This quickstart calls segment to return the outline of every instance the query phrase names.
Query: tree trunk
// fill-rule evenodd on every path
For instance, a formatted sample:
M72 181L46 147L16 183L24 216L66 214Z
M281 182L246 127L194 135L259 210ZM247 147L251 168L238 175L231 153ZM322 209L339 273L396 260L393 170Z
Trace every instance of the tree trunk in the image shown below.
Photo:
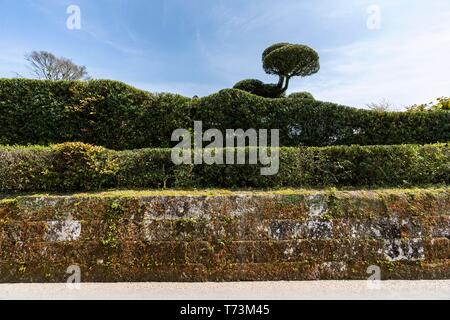
M277 85L277 89L278 88L281 90L283 87L284 82L285 78L285 77L280 75L279 77L279 81Z
M290 77L286 77L286 80L283 87L281 89L281 94L285 93L287 90L289 85Z

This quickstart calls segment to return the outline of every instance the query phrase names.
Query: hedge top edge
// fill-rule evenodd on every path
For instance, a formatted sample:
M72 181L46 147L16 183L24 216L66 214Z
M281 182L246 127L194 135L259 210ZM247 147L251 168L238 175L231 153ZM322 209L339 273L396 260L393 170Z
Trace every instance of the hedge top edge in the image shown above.
M444 111L412 112L379 112L342 106L337 104L305 98L286 98L270 99L261 97L236 89L226 89L202 98L188 98L177 94L161 93L155 94L141 90L117 81L107 80L73 81L51 81L20 79L0 79L0 144L22 145L33 144L43 145L79 141L118 150L145 148L171 148L174 144L170 140L172 132L179 128L192 129L194 121L202 121L205 129L216 128L222 131L229 129L280 129L280 146L366 145L423 144L450 141L450 112Z

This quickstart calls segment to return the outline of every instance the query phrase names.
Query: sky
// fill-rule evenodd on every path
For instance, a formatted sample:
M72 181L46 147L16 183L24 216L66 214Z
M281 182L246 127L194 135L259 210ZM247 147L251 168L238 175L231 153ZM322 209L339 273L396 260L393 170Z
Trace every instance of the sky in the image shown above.
M0 77L8 78L17 76L32 77L24 58L25 54L33 50L44 50L72 59L75 63L86 66L92 78L118 80L151 92L171 92L189 96L204 96L232 86L239 80L253 78L276 84L278 78L264 73L261 60L261 52L272 43L283 42L305 44L315 49L320 55L321 70L310 77L292 79L289 92L310 91L317 99L363 108L370 103L385 100L392 104L394 109L400 110L409 105L429 102L441 96L450 96L450 1L442 0L187 0L0 0ZM80 8L80 28L67 28L67 20L72 21L74 11L66 12L71 4Z

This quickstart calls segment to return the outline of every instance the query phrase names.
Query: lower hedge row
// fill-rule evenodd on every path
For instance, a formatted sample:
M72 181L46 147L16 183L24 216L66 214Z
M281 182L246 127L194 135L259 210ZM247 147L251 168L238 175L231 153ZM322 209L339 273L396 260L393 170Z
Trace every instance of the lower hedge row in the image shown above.
M112 188L155 188L170 187L174 188L219 187L232 188L236 187L266 188L289 187L382 187L413 186L450 183L450 144L416 145L369 146L304 147L296 148L279 148L279 173L269 176L262 176L260 171L262 164L250 165L175 165L171 159L171 149L144 149L121 151L116 151L81 143L65 143L48 147L0 147L0 193L15 192L46 191L64 192L69 191L88 191Z

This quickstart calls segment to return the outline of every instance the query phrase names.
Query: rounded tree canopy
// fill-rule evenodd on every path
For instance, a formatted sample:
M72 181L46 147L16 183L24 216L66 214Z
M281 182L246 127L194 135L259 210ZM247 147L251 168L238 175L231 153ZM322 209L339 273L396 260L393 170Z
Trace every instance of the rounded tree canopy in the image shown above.
M262 55L262 58L264 64L264 61L265 57L273 51L278 49L287 45L290 45L290 43L284 42L280 42L282 43L277 43L272 45L265 49Z
M295 76L307 76L318 72L320 68L319 60L319 56L317 52L311 48L305 45L283 43L279 43L271 46L264 51L263 56L263 66L266 73L282 76L289 78Z

